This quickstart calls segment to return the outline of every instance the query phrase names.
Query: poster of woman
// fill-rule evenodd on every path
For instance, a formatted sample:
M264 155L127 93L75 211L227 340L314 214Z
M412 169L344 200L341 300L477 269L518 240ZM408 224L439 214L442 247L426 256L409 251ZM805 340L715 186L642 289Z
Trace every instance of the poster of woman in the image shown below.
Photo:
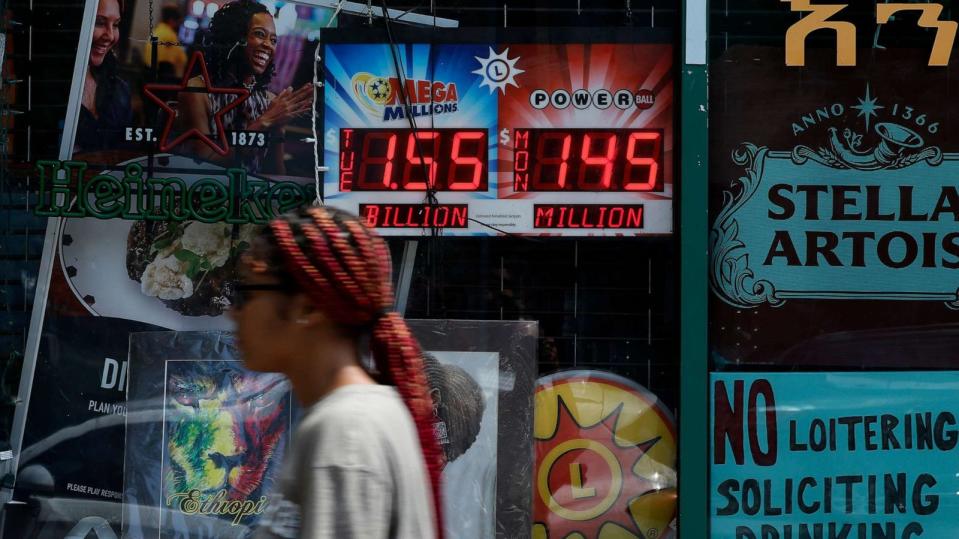
M82 95L73 144L73 157L108 169L135 158L157 156L161 158L177 156L188 158L196 166L211 165L224 168L243 168L250 176L284 176L313 181L312 155L313 57L322 29L330 25L332 10L293 2L244 0L89 0L97 3L82 85Z
M229 184L228 174L244 174L246 184L268 188L284 181L296 190L296 202L307 203L315 197L312 134L314 55L323 29L331 25L333 10L301 3L247 0L88 0L89 27L78 46L78 69L73 90L78 112L72 142L64 141L70 158L87 163L86 176L104 173L124 182L132 165L147 179L169 181L186 188L203 181ZM59 277L51 282L51 308L56 312L136 320L170 329L209 329L226 327L221 315L229 305L234 262L246 246L253 226L203 222L199 218L142 220L86 218L75 214L61 221L56 243ZM138 199L139 186L130 188L129 200ZM178 204L186 204L184 195L175 195Z

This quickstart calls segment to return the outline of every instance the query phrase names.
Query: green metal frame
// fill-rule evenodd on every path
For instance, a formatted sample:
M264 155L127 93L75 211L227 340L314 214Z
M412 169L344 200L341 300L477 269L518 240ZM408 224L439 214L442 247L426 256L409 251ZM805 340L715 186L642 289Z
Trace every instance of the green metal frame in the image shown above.
M706 52L708 13L708 0L685 0L683 14L680 120L680 150L681 160L679 188L679 222L681 274L680 279L680 365L679 454L679 534L686 539L708 538L708 451L709 445L707 316L708 280L708 62ZM697 58L690 58L691 44L694 54L697 46L701 47ZM707 20L689 21L691 17L703 17Z

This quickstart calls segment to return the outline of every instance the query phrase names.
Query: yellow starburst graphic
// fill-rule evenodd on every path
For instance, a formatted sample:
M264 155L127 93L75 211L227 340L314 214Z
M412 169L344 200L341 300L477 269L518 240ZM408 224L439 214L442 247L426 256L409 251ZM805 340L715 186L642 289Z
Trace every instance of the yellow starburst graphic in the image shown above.
M651 393L631 381L606 373L575 371L541 379L536 395L534 434L535 438L536 470L534 494L534 539L659 539L670 534L669 524L674 518L676 501L675 478L676 440L672 417Z

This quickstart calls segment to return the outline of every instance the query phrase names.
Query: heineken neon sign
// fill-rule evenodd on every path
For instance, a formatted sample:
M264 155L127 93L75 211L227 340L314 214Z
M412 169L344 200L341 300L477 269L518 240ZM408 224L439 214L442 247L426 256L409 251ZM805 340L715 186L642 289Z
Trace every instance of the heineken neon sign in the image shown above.
M104 172L87 178L88 163L79 161L37 161L39 180L39 200L34 212L37 216L80 218L173 221L193 220L208 223L215 222L264 224L281 214L314 201L315 185L285 181L269 181L248 177L244 169L232 168L222 171L223 178L205 177L189 182L177 177L147 178L142 165L134 162L125 166L122 177Z

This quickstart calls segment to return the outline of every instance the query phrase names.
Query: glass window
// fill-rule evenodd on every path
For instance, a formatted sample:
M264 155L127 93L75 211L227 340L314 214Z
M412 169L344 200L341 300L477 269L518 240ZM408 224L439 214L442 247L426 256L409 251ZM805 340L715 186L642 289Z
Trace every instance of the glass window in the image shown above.
M916 4L887 20L892 4L836 4L828 27L805 36L815 16L799 10L799 3L757 3L713 4L711 13L710 146L711 252L710 358L711 378L710 520L712 537L810 537L848 533L866 537L955 534L945 487L954 480L945 448L937 445L935 435L951 436L950 395L956 361L955 213L941 204L954 197L951 163L954 113L940 104L949 101L956 83L954 70L932 64L936 31L916 25L922 9L946 20L955 17L949 9L939 13L935 4Z

